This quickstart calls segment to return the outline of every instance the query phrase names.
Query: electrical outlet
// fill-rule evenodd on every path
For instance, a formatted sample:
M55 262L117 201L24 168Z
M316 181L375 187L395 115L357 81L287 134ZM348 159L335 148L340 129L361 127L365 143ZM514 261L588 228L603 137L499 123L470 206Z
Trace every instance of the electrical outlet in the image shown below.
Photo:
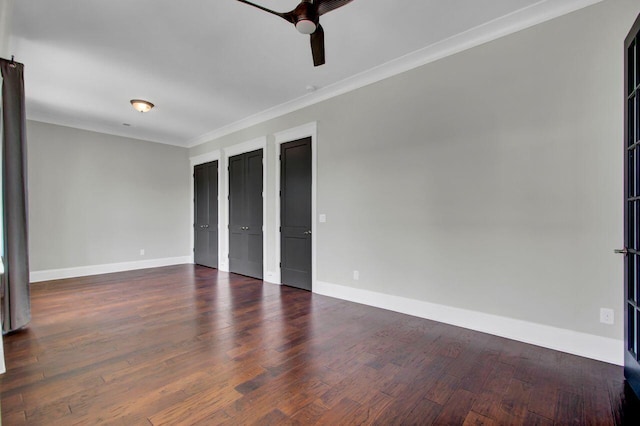
M601 308L600 311L600 322L604 324L613 325L614 323L614 311L611 309L605 308Z
M353 272L353 279L355 280L359 280L359 271L355 270Z
M145 249L140 249L139 253L140 253L141 256L145 255Z

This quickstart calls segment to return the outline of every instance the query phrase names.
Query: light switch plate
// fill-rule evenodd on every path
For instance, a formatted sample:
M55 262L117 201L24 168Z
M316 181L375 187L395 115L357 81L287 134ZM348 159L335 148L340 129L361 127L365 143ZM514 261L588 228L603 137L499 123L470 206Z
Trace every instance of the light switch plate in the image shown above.
M326 221L326 214L320 214L319 217L319 222L321 223L325 223Z

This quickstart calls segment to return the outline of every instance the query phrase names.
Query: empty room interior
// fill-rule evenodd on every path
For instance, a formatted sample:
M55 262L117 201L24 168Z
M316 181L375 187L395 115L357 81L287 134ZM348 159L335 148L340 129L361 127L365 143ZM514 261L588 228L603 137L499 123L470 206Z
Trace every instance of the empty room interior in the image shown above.
M446 424L639 424L640 345L640 4L637 0L337 1L142 0L92 1L0 0L0 53L3 76L3 233L1 414L3 425L159 424Z

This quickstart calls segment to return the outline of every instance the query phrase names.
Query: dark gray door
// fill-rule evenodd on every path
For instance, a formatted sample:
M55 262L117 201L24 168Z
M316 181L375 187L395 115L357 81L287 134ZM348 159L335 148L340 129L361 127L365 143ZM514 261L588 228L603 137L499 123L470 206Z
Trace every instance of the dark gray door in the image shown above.
M626 316L625 329L625 377L638 396L640 393L640 15L625 41L626 52L625 57L625 93L626 97L625 108L625 182L624 186L625 196L624 222L625 226L625 249L620 251L626 253L625 260L625 312Z
M235 156L229 158L229 271L259 279L263 279L263 191L263 149Z
M208 163L194 166L194 260L196 264L216 268L218 267L218 161Z
M312 219L311 193L312 185L311 137L283 144L280 152L281 176L281 280L283 284L311 291L311 279L312 255L311 251L312 241L311 229Z

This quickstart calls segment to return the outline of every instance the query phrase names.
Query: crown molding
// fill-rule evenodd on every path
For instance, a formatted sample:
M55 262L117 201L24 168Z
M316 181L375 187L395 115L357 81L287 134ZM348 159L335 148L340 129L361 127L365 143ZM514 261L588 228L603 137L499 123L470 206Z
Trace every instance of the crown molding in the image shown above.
M186 142L186 147L191 148L278 117L397 75L438 60L514 33L575 11L600 2L604 0L542 0L532 5L483 24L363 72L320 89L315 92L273 107L202 135Z

